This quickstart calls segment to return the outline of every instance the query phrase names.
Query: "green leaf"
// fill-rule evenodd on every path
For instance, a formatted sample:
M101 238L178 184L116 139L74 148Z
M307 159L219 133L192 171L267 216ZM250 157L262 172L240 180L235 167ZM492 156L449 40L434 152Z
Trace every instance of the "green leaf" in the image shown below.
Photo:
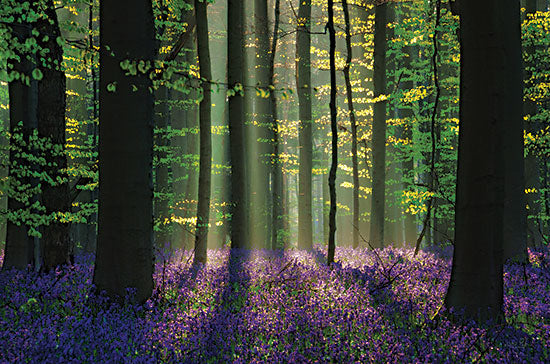
M42 80L43 76L43 74L41 70L37 68L35 68L32 72L32 76L34 79L39 81Z
M122 61L121 60L119 64L122 70L128 70L128 69L130 65L130 61L127 59L126 59Z

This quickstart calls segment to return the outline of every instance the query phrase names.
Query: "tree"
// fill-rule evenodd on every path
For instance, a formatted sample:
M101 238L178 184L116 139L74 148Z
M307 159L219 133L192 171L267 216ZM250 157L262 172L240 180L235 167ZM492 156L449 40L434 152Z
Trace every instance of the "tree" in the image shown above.
M279 29L280 5L280 0L275 0L274 16L275 15L272 39L270 51L269 68L269 78L270 92L269 96L270 102L270 111L273 149L271 162L272 190L272 230L271 249L277 249L285 245L282 240L284 235L282 233L284 229L283 210L283 176L280 161L280 144L278 127L277 106L277 100L274 88L275 64L275 58L277 47Z
M230 150L231 170L231 202L232 208L231 215L231 248L242 248L247 245L246 238L247 227L246 222L246 203L244 144L245 146L244 129L243 96L244 92L243 77L243 19L243 0L228 0L228 74L229 94L228 101Z
M101 32L100 61L100 72L99 185L98 238L94 282L99 292L105 290L109 297L120 299L125 296L128 288L136 288L136 301L143 302L151 296L153 285L152 237L153 233L152 195L153 99L150 74L155 57L155 44L152 5L150 0L133 1L127 0L105 0L100 3L100 28ZM132 75L126 76L126 71Z
M170 208L173 189L170 179L170 154L171 138L167 131L171 124L171 110L170 103L172 95L171 90L167 84L163 81L155 91L155 108L153 160L154 178L154 199L153 203L155 236L154 239L155 249L163 250L172 246L170 231L172 226L171 221L171 213ZM156 28L156 42L157 54L162 48L162 41L167 39L171 40L166 28L167 10L163 5L159 4L162 20ZM159 54L158 58L162 59ZM169 56L162 58L169 58Z
M212 79L210 58L207 10L207 1L195 0L195 9L197 36L197 46L202 92L202 99L200 103L200 154L198 203L197 212L197 224L195 236L195 250L194 263L200 263L205 264L207 257L207 238L209 222L210 199L211 177L211 161L212 157L211 136L211 91L210 80Z
M385 184L386 180L385 176L386 132L386 103L385 99L386 85L386 69L385 65L386 61L386 31L387 3L376 5L375 12L374 51L374 92L375 102L373 107L372 146L372 194L371 209L370 232L370 244L375 248L382 248L384 244L385 189Z
M511 161L506 159L508 150L505 144L522 140L522 76L519 2L510 0L490 0L482 2L471 0L461 0L459 5L460 17L461 63L459 153L456 196L455 241L451 278L445 302L448 308L463 309L465 314L470 317L484 319L501 317L503 298L503 265L504 231L503 226L505 222L506 172L517 169L521 163L517 157ZM507 168L505 163L517 163Z
M299 6L298 12L296 40L296 80L299 103L299 118L300 122L299 131L299 178L298 201L298 248L305 249L311 250L313 246L312 235L312 180L313 138L312 134L311 73L311 60L310 51L311 39L310 35L311 27L311 0L301 0Z
M334 17L333 0L328 0L328 19L327 26L329 34L329 39L330 43L329 50L330 76L330 113L332 140L332 152L331 165L328 179L330 199L329 222L329 234L327 258L327 265L333 264L334 260L335 248L336 218L336 187L335 183L336 179L336 173L338 166L338 132L337 128L336 81L336 73L335 56L336 44L334 22Z
M353 212L352 223L353 235L352 246L356 249L359 245L359 178L357 144L357 124L353 101L352 89L350 75L350 69L352 61L352 54L351 35L349 9L347 0L343 0L342 4L344 13L345 25L346 49L346 62L344 68L344 72L348 109L351 127L352 139L352 148L351 146L352 160L353 186Z
M255 0L254 6L255 10L255 30L257 43L256 48L256 81L260 91L256 96L255 110L256 122L252 132L253 136L251 154L258 158L251 158L251 163L254 163L255 172L251 174L251 239L259 246L266 247L270 246L270 227L271 223L268 200L270 190L269 186L271 172L270 163L271 145L267 142L270 138L271 120L270 110L271 100L265 95L269 88L270 48L268 26L268 6L266 0Z
M31 163L23 157L21 151L29 153L30 151L23 145L28 145L30 135L37 127L37 115L38 91L37 82L32 75L35 68L32 55L21 51L14 47L15 53L20 61L14 59L9 61L9 65L13 79L8 84L9 89L10 145L10 153L9 157L10 163L9 172L10 186L12 190L17 190L18 194L25 193L24 185L30 182L27 175L28 169L32 168ZM28 235L28 228L25 222L21 223L16 215L21 211L30 209L30 204L12 192L8 198L8 209L11 213L7 222L7 231L4 263L3 269L15 268L24 270L30 264L34 264L34 237ZM14 22L11 28L15 44L23 45L32 35L33 24L20 18ZM22 76L29 77L27 85ZM17 136L22 139L18 142ZM21 121L22 127L18 127Z
M41 228L40 255L33 256L33 246L37 245L36 236L26 236L31 232L24 226L32 221L23 221L23 226L13 226L8 223L7 266L22 267L34 262L36 267L40 266L42 271L49 271L59 265L70 263L70 249L69 224L65 217L69 213L72 201L66 171L67 166L65 128L66 130L65 113L66 106L65 97L66 80L64 72L60 69L63 58L63 51L60 43L61 35L53 1L45 1L45 6L32 25L28 22L14 24L15 35L18 40L34 39L33 31L47 36L38 38L37 44L40 50L48 50L46 57L44 52L33 54L18 53L22 60L14 65L20 79L27 77L28 86L17 81L10 83L10 95L13 106L11 130L15 131L18 122L23 121L22 135L25 146L24 154L35 156L33 163L17 157L17 153L12 156L12 172L19 168L19 182L26 181L32 187L27 189L26 203L12 198L8 203L13 212L19 213L24 209L35 216L42 214L39 219L45 221ZM44 171L39 180L35 175L30 177L32 169ZM36 131L41 144L31 141L32 132ZM39 212L37 208L38 203L42 205L44 212ZM14 248L17 253L17 257L10 255ZM34 223L35 230L39 227ZM27 19L30 14L24 14Z
M60 265L70 263L71 247L69 232L69 223L63 220L63 216L70 212L72 200L68 197L70 189L66 170L67 166L66 143L66 121L65 117L66 101L66 81L65 74L61 67L63 59L63 49L60 44L61 36L54 1L50 0L46 2L45 17L38 20L36 27L43 34L50 35L41 39L38 44L44 49L49 49L48 57L41 57L38 67L44 77L38 82L38 104L37 111L39 137L47 140L50 146L44 150L47 165L43 166L43 171L50 177L48 181L42 183L41 202L45 209L45 213L48 217L48 224L42 227L41 247L43 262L42 270L49 271ZM48 63L47 58L53 60Z

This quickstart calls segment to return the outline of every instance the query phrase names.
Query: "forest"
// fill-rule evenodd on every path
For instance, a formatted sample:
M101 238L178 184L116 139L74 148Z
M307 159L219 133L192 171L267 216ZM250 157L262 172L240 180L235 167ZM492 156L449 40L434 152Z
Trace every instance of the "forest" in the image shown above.
M550 353L550 0L0 0L0 363L549 363Z

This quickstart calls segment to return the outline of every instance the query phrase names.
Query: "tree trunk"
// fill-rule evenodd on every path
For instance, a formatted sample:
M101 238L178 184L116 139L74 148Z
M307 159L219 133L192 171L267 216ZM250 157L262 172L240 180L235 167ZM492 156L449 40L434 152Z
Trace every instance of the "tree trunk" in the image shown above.
M283 230L284 229L283 210L283 179L282 170L279 157L280 153L279 148L280 148L278 127L277 104L277 100L274 88L274 77L275 57L277 48L279 27L280 5L280 0L276 0L274 12L274 24L270 54L269 67L269 85L271 89L269 94L270 102L270 110L273 148L271 164L272 168L271 172L272 180L272 226L271 247L273 250L283 248L285 244Z
M244 128L243 95L245 91L243 85L244 76L243 63L244 54L243 47L243 0L228 0L228 82L230 90L228 110L229 114L229 126L231 173L231 202L232 206L231 221L231 248L243 248L247 246L246 235L247 230L246 221L246 210L247 204L245 190L245 164L244 147L245 143Z
M8 173L10 182L10 188L14 189L8 197L8 211L14 216L8 216L7 224L5 254L3 265L3 269L15 268L20 269L26 269L29 264L34 264L34 238L27 234L28 230L27 221L21 221L20 215L24 211L30 211L30 204L22 199L20 194L26 194L26 189L22 187L32 181L24 175L24 168L32 168L32 165L28 159L21 156L22 152L30 154L30 149L25 145L28 145L29 137L37 127L37 112L38 92L37 81L33 79L32 74L35 67L32 61L27 58L27 54L19 51L15 47L15 52L21 61L10 60L9 62L12 66L12 72L18 72L18 78L10 81L9 86L10 148L9 157L10 165ZM17 19L12 29L14 41L22 45L31 37L31 24ZM21 75L31 78L28 85L23 82ZM17 135L21 137L21 141L18 141Z
M513 45L513 52L519 52L519 60L515 59L515 53L511 60L519 63L518 77L522 103L519 110L513 109L510 115L512 122L502 130L504 134L502 153L505 161L504 202L503 240L504 244L503 258L504 262L509 261L524 263L528 262L527 249L527 218L525 184L524 134L523 107L523 69L521 43L521 27L508 33L508 39ZM520 24L519 6L513 6L518 9L518 15L514 21ZM513 43L519 35L519 45ZM512 83L517 81L514 76ZM520 50L515 49L516 45ZM514 107L518 106L513 102Z
M51 34L47 42L39 41L41 46L50 50L48 55L54 62L44 65L40 60L38 69L42 71L43 77L38 84L38 137L49 139L53 145L44 151L46 160L51 163L44 167L43 171L47 173L53 182L42 183L41 201L49 218L49 224L42 227L41 247L43 254L43 271L49 271L60 265L70 263L71 248L68 222L63 222L60 217L52 217L58 213L65 214L70 211L72 202L69 198L69 184L66 172L67 165L65 132L66 126L65 115L66 101L65 97L66 87L65 74L60 68L63 58L63 49L57 42L60 32L53 0L47 2L47 7L45 11L46 19L42 19L37 22L37 28L42 34Z
M373 107L372 148L373 163L372 176L372 194L370 239L370 244L375 248L382 248L384 244L385 189L385 181L386 127L386 100L376 100ZM387 4L376 5L375 15L374 52L374 94L375 100L386 93L386 66L385 68L386 59L385 55L386 49L386 24Z
M166 85L160 85L156 92L157 99L155 107L157 108L156 117L154 141L155 156L156 162L154 163L155 173L155 195L154 204L155 226L155 248L162 250L166 248L172 250L171 239L172 222L171 217L171 203L173 191L172 185L170 179L170 169L169 150L171 146L171 141L167 131L171 121L171 111L170 109L171 91Z
M91 152L88 161L88 165L96 172L98 167L94 154L98 155L99 151L98 138L99 131L98 130L99 104L98 96L99 90L98 64L97 59L98 55L92 55L92 60L90 64L89 78L90 90L92 94L88 107L89 111L89 122L87 126L87 135L91 135L92 140L89 146ZM95 254L97 243L97 207L88 220L87 233L87 239L88 243L84 248L86 252ZM92 48L97 45L98 41L97 37L93 37L93 31L99 27L96 20L94 24L94 4L90 2L89 9L88 25L89 35L89 47ZM86 193L88 202L97 204L99 192L99 188L97 187Z
M298 20L296 40L296 79L299 104L299 118L300 122L299 131L299 177L298 200L298 248L310 250L313 248L312 228L312 152L313 138L312 133L311 75L311 60L310 51L311 39L310 35L311 27L311 0L302 0L299 5L298 14Z
M336 93L337 93L335 55L336 41L335 37L333 0L328 0L328 21L327 26L329 34L329 39L330 43L329 50L330 76L330 104L329 102L331 121L332 157L328 180L330 199L329 222L329 234L327 258L327 265L333 264L335 254L336 212L336 175L338 164L338 141L337 116Z
M258 158L251 158L251 163L254 163L254 170L251 169L251 208L252 212L251 227L251 238L259 247L270 247L269 225L271 224L271 215L268 201L270 190L270 161L271 147L269 142L270 136L270 98L265 94L269 91L269 74L270 60L269 56L268 7L266 0L255 0L255 29L257 42L256 53L256 81L260 91L256 98L256 124L253 129L252 154Z
M323 225L323 240L321 241L328 243L329 239L330 231L329 216L330 212L330 203L329 180L329 173L325 173L321 176L322 194L322 203ZM328 155L325 155L326 159L323 159L324 163L328 171Z
M349 116L351 125L352 141L351 151L352 155L353 192L353 210L352 225L353 233L352 244L353 248L357 248L359 245L359 179L358 166L357 143L357 126L355 113L350 75L350 70L352 58L351 31L348 4L347 0L343 0L342 4L344 13L346 42L346 50L347 54L346 59L346 63L343 70L345 79L347 100Z
M459 151L456 200L455 231L455 244L450 283L445 302L448 308L463 309L466 316L483 319L502 317L503 289L503 263L504 231L503 226L505 222L517 224L521 217L517 216L514 221L507 220L504 212L506 193L506 173L513 169L506 168L504 164L514 162L513 170L517 171L521 165L520 158L508 159L513 149L523 157L521 148L506 146L514 140L514 144L522 144L522 81L521 46L519 16L519 3L511 0L490 0L483 2L471 0L461 0L460 7L461 69Z
M209 224L210 194L211 182L211 161L212 157L211 134L211 89L210 80L212 79L210 58L207 9L207 2L195 0L195 10L197 34L197 48L198 52L200 76L202 80L202 99L200 103L200 159L199 182L196 235L195 242L195 249L194 264L201 263L206 265L207 253L207 239Z
M195 236L194 227L190 221L197 211L196 199L198 195L198 180L197 169L194 163L195 157L199 152L199 142L196 134L194 131L198 129L198 111L195 103L189 105L185 113L185 128L189 131L185 137L186 144L184 148L188 157L186 164L186 168L185 172L187 177L185 188L185 201L183 205L183 213L185 221L183 243L186 249L192 249L194 245L193 237ZM188 63L195 65L197 62L197 55L195 49L195 42L194 37L191 37L188 44L190 51L186 53L185 58ZM192 90L188 97L198 100L198 91Z
M99 151L100 155L99 170L100 182L98 225L98 241L94 279L98 291L105 291L108 296L119 300L126 296L128 288L136 288L136 301L144 302L151 296L153 285L153 262L152 257L153 221L152 201L153 197L152 174L153 133L152 126L154 105L149 72L141 72L127 77L120 63L125 60L132 62L145 61L145 67L151 66L155 58L155 50L153 14L151 1L110 0L100 2L100 28L101 32L100 63L100 136Z

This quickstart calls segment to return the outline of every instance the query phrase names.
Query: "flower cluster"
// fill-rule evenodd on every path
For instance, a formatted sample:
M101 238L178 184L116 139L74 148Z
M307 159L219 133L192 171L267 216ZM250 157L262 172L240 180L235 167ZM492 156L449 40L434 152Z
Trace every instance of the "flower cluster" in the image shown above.
M207 267L191 267L190 251L182 251L157 259L154 296L144 305L107 305L105 297L92 295L93 260L90 256L79 257L73 266L45 275L13 270L0 272L0 362L111 362L130 363L165 362L200 363L359 362L436 362L447 363L475 361L529 363L550 361L550 255L548 251L530 251L530 264L526 266L511 265L505 268L505 304L506 324L480 326L472 322L457 323L446 319L443 301L450 274L450 260L428 252L422 252L414 258L411 250L391 248L376 251L338 247L336 253L336 263L327 268L321 246L310 252L294 250L275 252L264 250L209 250Z

